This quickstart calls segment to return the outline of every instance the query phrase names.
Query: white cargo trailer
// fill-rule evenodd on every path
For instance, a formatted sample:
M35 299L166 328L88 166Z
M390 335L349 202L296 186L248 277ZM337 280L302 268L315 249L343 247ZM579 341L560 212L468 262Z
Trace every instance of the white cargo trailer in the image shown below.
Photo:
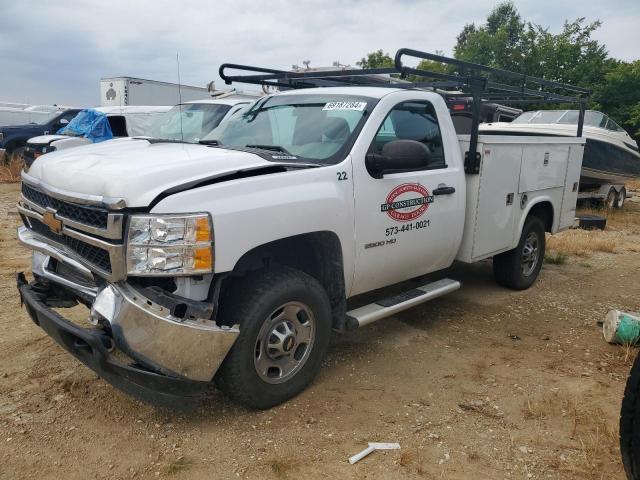
M205 99L212 96L206 87L198 87L173 83L129 77L113 77L100 79L100 97L102 106L155 105L173 105L188 101Z

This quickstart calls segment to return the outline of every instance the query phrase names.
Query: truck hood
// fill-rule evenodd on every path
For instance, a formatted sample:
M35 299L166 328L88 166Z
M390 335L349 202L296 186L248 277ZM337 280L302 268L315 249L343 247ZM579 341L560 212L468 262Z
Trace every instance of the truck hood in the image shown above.
M30 145L39 146L44 145L48 145L54 141L62 139L69 138L69 137L65 135L60 135L55 134L51 135L42 135L30 138L27 143Z
M277 162L268 161L253 153L191 144L175 143L152 143L146 140L125 138L50 153L39 157L30 168L25 178L70 193L124 199L127 207L146 207L162 192L184 184L197 183L208 178L234 173L243 170L278 166Z
M29 124L11 125L0 125L0 131L25 130L32 130L41 131L47 128L47 125L42 125L34 123Z

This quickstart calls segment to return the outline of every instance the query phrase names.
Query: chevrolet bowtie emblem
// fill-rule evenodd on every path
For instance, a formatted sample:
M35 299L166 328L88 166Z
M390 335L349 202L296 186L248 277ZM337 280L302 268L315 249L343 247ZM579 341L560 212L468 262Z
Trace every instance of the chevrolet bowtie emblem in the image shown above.
M62 232L62 222L55 217L55 212L48 211L43 214L43 221L54 233L59 234Z

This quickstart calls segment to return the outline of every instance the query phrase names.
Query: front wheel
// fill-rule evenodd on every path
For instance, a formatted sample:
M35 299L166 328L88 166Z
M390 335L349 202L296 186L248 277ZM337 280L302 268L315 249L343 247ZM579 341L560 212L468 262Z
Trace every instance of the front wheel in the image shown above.
M331 331L331 310L327 294L317 280L302 272L287 268L278 268L258 272L247 276L224 301L220 314L221 322L227 324L240 323L240 334L223 363L217 376L217 382L230 397L249 408L266 409L286 401L299 393L310 383L317 373L328 347Z
M537 217L529 216L525 221L520 240L516 248L507 252L498 255L493 258L493 266L494 276L498 284L516 290L523 290L529 288L535 281L543 263L545 251L545 231L543 222Z

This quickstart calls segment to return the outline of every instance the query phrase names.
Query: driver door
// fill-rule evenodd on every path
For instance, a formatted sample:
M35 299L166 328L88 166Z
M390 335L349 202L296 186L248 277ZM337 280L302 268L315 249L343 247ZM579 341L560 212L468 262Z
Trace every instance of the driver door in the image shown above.
M410 140L424 143L430 151L429 164L416 170L385 174L382 178L374 178L365 166L365 158L354 159L354 167L365 170L357 174L358 182L355 199L356 270L353 294L365 292L450 266L457 251L464 221L464 177L456 163L450 161L452 147L459 148L456 142L443 143L438 115L433 103L422 100L400 102L391 109L379 128L367 152L381 154L385 144L398 140ZM441 115L448 115L445 107Z

